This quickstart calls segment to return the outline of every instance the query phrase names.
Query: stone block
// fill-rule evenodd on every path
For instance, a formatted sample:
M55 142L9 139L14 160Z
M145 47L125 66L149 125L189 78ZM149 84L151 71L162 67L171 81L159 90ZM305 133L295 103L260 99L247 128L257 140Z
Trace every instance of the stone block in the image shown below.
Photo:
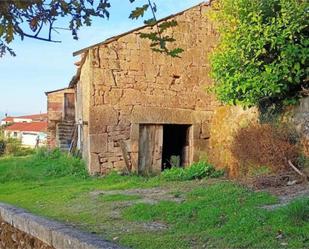
M142 93L140 91L133 89L125 89L123 95L123 96L120 102L121 105L132 105L141 104L144 98L143 97Z
M125 161L117 161L113 163L113 168L117 170L122 171L126 170L126 166Z
M132 113L131 118L131 122L133 123L156 124L156 123L167 124L192 124L193 122L193 114L192 110L189 110L174 108L149 107L135 106Z
M201 130L201 134L200 138L205 139L205 138L209 138L210 136L210 123L206 122L204 122L203 124L202 122Z
M105 133L101 134L89 135L90 152L95 153L102 153L107 152L107 133Z
M98 134L102 133L102 131L106 130L106 126L110 126L117 125L118 121L118 112L111 107L107 106L94 106L90 108L89 119L89 133L92 134Z
M101 168L101 170L105 170L104 171L113 169L113 163L111 162L104 162L106 163L102 163Z
M100 239L95 236L86 234L75 230L71 228L61 228L63 229L58 229L53 231L52 234L53 242L53 246L57 249L98 249L102 248L111 249L120 249L121 247L106 241L104 241Z
M99 156L99 155L95 153L91 153L89 160L88 167L89 167L89 171L91 174L95 174L100 173L101 167Z
M102 84L106 86L115 86L117 85L115 81L114 74L113 76L113 71L110 69L94 68L93 71L93 83L96 84Z
M105 97L105 102L106 104L110 104L113 105L118 103L122 97L123 96L124 90L120 89L114 89L114 88L108 92L106 92Z

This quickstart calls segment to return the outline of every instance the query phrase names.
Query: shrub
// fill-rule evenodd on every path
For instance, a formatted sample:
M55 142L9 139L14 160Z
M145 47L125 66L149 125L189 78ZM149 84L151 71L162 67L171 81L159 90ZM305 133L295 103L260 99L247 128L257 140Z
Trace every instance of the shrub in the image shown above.
M23 147L20 140L12 138L10 138L5 141L5 153L6 155L19 156L24 156L29 155L34 153L34 149L26 147Z
M225 173L221 170L216 171L214 167L208 163L204 161L200 161L191 165L190 167L184 168L177 167L173 167L162 172L161 177L169 181L181 181L199 179L205 178L207 177L214 178L222 176Z
M5 142L3 139L0 139L0 156L2 156L5 152L6 143Z
M256 124L243 128L235 135L231 150L237 160L241 171L245 174L251 166L258 167L262 165L270 167L272 171L276 171L286 168L288 160L295 161L299 155L298 138L295 136L296 132L291 129L284 126L280 127L268 124L264 124L260 125Z
M49 150L45 148L42 148L38 150L33 159L33 161L39 162L43 162L48 165L44 168L43 176L53 177L74 176L83 177L87 177L88 175L84 162L79 158L63 153L59 149Z

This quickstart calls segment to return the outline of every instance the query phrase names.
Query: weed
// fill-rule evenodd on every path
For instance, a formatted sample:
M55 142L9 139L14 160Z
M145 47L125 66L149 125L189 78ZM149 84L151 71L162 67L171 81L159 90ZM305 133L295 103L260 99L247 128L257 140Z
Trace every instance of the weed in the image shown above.
M309 168L309 157L308 157L304 155L300 155L297 159L297 164L300 168L304 169L305 168Z
M100 198L100 200L107 202L111 202L124 201L128 201L141 199L141 197L137 195L133 195L117 194L113 194L111 195L102 195Z
M2 169L0 169L0 182L19 181L26 181L41 180L45 178L51 178L69 176L75 176L81 178L87 178L88 174L84 162L78 158L73 157L60 152L59 150L52 150L50 151L46 149L39 149L36 154L26 157L18 159L19 158L10 158L10 157L3 159L2 164Z
M182 181L198 179L206 178L207 177L212 178L216 178L221 176L225 173L221 170L216 170L213 166L208 163L204 161L200 161L191 165L190 167L185 168L173 167L164 171L163 171L161 175L163 179L170 181Z
M296 200L289 205L287 207L285 210L286 214L290 221L294 223L295 224L301 224L308 223L309 221L309 198L305 199Z

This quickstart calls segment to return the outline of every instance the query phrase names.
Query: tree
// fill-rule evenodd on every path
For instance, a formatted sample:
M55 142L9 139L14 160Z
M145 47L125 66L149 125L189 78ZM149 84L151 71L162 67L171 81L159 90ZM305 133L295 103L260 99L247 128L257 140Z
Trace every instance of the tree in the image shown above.
M90 26L94 17L109 18L109 8L111 7L110 0L22 0L2 0L0 4L0 58L7 52L15 56L14 51L8 46L16 37L20 37L23 41L24 37L50 42L60 42L53 39L53 32L58 32L60 28L55 26L55 21L61 18L68 18L68 28L72 33L73 39L78 39L78 30L83 26ZM161 24L157 24L156 13L157 9L155 3L149 0L145 0L147 3L133 10L129 18L136 19L143 17L146 11L151 11L153 17L145 22L148 25L157 26L157 31L149 34L141 34L142 38L150 39L152 42L151 46L154 51L165 53L171 56L176 56L183 51L178 48L169 50L167 44L175 41L172 37L163 34L165 30L178 24L176 23L167 21ZM128 0L132 3L136 0Z
M215 81L214 89L218 97L222 102L230 104L239 104L247 107L255 105L262 107L271 105L275 103L285 104L294 102L303 94L308 92L308 66L309 42L308 37L309 31L308 22L309 6L307 0L219 0L214 3L210 16L215 22L220 33L220 41L211 58L212 74Z

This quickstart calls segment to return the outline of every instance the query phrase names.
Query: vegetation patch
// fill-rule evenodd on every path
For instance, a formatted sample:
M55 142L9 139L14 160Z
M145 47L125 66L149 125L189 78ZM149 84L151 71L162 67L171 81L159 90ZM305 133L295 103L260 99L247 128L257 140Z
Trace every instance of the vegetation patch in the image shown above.
M231 149L233 154L239 163L239 171L245 175L247 174L251 166L258 167L267 166L273 172L286 169L291 169L288 165L288 160L297 163L300 154L299 139L295 130L285 125L256 124L240 129L235 136Z
M215 81L215 91L219 99L225 103L232 104L240 104L244 106L271 106L275 103L289 104L294 103L308 91L308 28L308 1L290 0L218 0L213 3L209 14L215 22L220 35L219 44L215 50L211 60L212 68L212 75Z
M284 211L286 212L286 214L289 218L289 220L295 224L299 225L303 225L307 223L309 223L309 198L304 198L306 199L301 199L297 200L289 205Z
M216 170L213 166L208 163L204 161L200 161L191 165L192 166L184 168L178 167L173 167L162 172L161 177L166 180L171 181L182 181L198 179L207 178L217 178L224 175L224 171L222 170Z
M54 179L59 177L70 176L74 176L80 178L87 178L88 174L86 170L84 162L80 159L62 153L58 150L54 150L50 151L46 149L40 149L32 156L20 157L6 157L1 159L0 176L0 182L2 183L16 181L31 181L38 180L42 181L45 179Z
M141 199L141 197L137 195L133 195L117 194L112 194L110 195L101 195L100 198L101 201L110 202L129 201L137 200Z
M163 249L212 248L282 248L284 244L288 248L307 248L309 244L308 232L309 226L306 207L308 203L305 198L299 200L302 204L291 204L282 208L269 211L260 207L277 203L277 198L266 193L255 192L231 182L220 179L209 182L207 178L189 181L167 181L163 177L145 178L133 175L129 176L123 176L113 173L105 177L89 177L84 174L85 166L80 159L71 157L56 151L42 151L35 155L24 157L6 157L0 159L0 201L24 208L36 214L60 221L70 223L81 229L98 235L125 246L140 249L155 249L159 247ZM149 202L150 193L163 197ZM161 189L165 194L158 193Z
M198 188L187 194L187 200L182 203L163 201L156 205L144 204L137 204L126 209L123 214L126 219L133 221L161 222L166 223L170 228L169 233L177 241L183 240L183 244L179 243L169 248L184 248L192 246L192 240L194 237L194 243L206 248L282 248L283 244L290 248L303 248L309 245L308 237L305 230L309 228L308 219L308 211L305 204L308 204L308 200L304 200L292 203L287 207L274 211L269 211L259 208L265 204L277 203L276 198L266 193L255 193L245 188L227 182L212 185L207 188ZM291 218L302 222L296 224ZM282 237L277 235L284 234ZM297 205L297 211L294 209Z

